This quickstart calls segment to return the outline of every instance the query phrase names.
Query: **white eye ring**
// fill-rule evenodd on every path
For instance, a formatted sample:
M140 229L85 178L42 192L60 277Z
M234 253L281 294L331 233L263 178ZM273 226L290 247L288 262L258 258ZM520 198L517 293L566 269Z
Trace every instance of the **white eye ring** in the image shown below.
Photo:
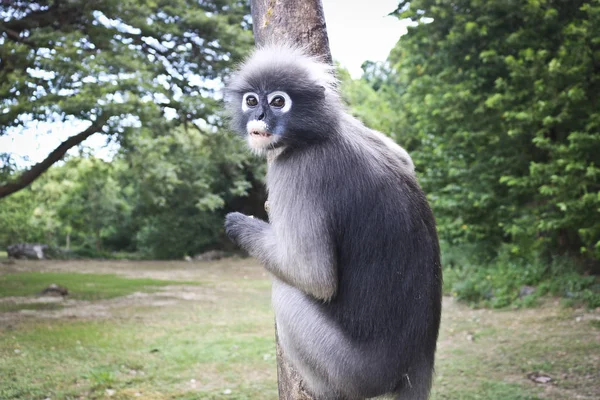
M290 96L286 93L282 91L275 91L271 93L270 93L267 98L269 105L270 105L272 101L275 97L280 96L284 98L285 102L284 106L281 108L277 108L275 109L283 113L287 112L291 109L292 103Z
M253 92L248 92L244 94L242 100L242 111L245 112L247 111L252 107L248 106L247 101L248 97L252 96L256 98L257 102L259 102L259 95Z

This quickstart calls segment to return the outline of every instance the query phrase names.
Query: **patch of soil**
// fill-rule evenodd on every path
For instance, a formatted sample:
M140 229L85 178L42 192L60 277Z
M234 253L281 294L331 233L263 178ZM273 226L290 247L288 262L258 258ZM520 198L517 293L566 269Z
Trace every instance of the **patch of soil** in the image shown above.
M56 310L47 310L25 309L13 312L0 313L0 325L10 325L25 318L52 319L96 319L121 317L123 310L133 307L164 307L173 306L185 301L196 302L216 302L218 297L215 290L204 286L184 285L174 285L160 288L157 292L150 293L136 292L126 296L106 300L86 301L51 296L37 297L10 297L0 298L0 303L27 304L51 303L60 304L64 307Z

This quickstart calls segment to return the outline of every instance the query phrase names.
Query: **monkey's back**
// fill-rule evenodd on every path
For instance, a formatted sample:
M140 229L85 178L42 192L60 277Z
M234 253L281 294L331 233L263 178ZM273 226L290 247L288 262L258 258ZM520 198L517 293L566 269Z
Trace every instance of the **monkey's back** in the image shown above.
M332 301L320 305L324 314L357 342L376 346L394 360L398 369L409 368L414 359L425 357L432 365L440 322L441 306L441 267L438 241L433 214L413 172L393 149L381 142L370 130L359 124L354 124L352 137L343 136L329 142L320 155L335 159L323 176L314 179L315 190L329 190L328 200L324 206L336 248L339 283L337 295Z

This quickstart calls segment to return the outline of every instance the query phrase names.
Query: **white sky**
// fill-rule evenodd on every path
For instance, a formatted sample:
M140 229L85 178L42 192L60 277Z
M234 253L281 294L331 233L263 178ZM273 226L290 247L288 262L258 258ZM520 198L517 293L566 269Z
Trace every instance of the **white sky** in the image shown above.
M333 58L350 71L353 78L359 78L362 73L360 66L366 60L383 61L402 34L406 33L406 22L387 15L397 7L398 0L371 0L367 2L352 0L322 0L331 50ZM89 123L73 121L65 124L49 123L31 123L26 129L0 137L0 152L7 152L13 154L20 165L27 165L41 161L57 146L68 137L79 132L87 127ZM97 156L109 158L115 150L115 145L106 146L106 138L98 133L83 142L84 146L94 149ZM70 154L76 154L78 150L72 149Z
M353 78L359 78L362 74L361 65L365 60L378 61L384 61L398 40L400 36L406 33L407 21L402 21L393 16L386 16L397 8L398 0L373 0L367 1L345 0L322 0L332 56L336 60L349 70Z

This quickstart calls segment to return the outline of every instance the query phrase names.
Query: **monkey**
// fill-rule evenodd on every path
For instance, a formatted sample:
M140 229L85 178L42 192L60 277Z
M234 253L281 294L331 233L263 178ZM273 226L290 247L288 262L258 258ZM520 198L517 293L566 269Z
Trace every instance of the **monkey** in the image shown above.
M442 272L435 220L425 195L418 183L412 159L405 150L383 134L368 128L346 111L339 94L333 68L302 48L285 44L271 44L255 50L233 75L225 88L225 101L232 129L243 137L252 151L267 158L269 165L266 180L269 207L268 222L236 212L226 214L224 227L227 237L261 262L272 278L272 300L279 341L284 357L299 372L306 390L319 400L354 400L378 397L419 400L427 399L431 388L437 339L440 324Z

